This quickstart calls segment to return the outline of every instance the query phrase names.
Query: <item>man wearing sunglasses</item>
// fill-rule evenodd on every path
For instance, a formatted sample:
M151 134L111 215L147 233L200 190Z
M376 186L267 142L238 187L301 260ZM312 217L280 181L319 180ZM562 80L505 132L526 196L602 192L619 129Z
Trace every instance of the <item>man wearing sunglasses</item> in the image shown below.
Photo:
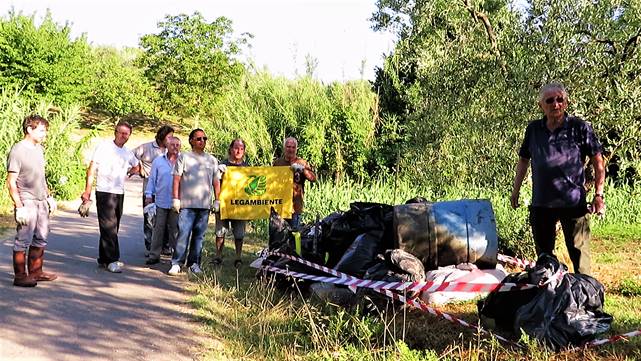
M218 160L213 156L205 152L207 138L203 129L194 129L189 136L189 142L193 151L180 153L173 170L172 207L178 214L178 236L176 240L176 247L171 261L172 266L168 274L174 276L181 272L181 264L186 261L190 271L195 274L203 273L200 267L204 235L207 228L210 210L217 212L219 207L220 184L218 174ZM212 195L214 200L212 206Z
M581 119L567 114L568 96L564 86L558 83L552 83L541 87L538 104L544 114L543 118L529 123L519 153L511 199L511 206L516 209L519 205L519 191L531 162L532 166L532 202L530 208L530 220L537 253L553 254L556 234L556 223L560 221L569 255L576 273L590 274L590 231L588 213L603 215L605 210L604 195L604 185L605 173L602 155L602 147L590 124ZM595 180L593 200L588 204L585 177L586 158L590 158L594 171Z

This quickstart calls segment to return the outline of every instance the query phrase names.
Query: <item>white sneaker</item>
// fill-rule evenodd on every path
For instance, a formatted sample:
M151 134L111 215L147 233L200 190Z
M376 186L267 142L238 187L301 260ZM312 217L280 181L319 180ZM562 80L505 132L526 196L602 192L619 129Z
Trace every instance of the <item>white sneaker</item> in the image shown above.
M168 272L168 275L175 276L179 274L181 270L180 265L174 263Z
M109 272L116 273L120 273L122 272L122 268L124 265L122 262L118 261L110 263L107 267L107 269Z
M203 273L202 269L200 267L197 263L195 263L191 265L189 269L194 274L199 274Z

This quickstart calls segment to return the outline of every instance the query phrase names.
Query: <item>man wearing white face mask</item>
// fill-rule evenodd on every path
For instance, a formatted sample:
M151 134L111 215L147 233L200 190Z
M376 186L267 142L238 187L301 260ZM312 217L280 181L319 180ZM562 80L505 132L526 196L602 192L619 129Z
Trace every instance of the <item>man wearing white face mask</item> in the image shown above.
M35 287L38 281L53 281L58 277L54 274L42 271L44 253L49 229L49 214L57 209L55 201L49 192L45 177L45 161L43 148L41 144L46 136L49 124L47 120L38 115L30 115L24 119L23 124L24 139L13 146L9 153L7 161L7 183L10 195L15 207L15 218L17 225L17 232L13 246L14 285L21 287ZM27 249L28 251L28 265L27 262Z

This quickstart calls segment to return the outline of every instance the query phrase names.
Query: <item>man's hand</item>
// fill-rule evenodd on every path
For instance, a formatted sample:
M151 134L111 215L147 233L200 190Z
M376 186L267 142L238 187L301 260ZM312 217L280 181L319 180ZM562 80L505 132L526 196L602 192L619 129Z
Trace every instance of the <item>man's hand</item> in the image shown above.
M146 196L144 202L143 201L143 206L146 206L152 203L153 203L153 197L149 196Z
M57 204L55 200L52 196L49 196L46 200L49 207L49 213L51 214L57 211Z
M150 217L155 217L156 213L156 207L155 203L150 203L143 208L143 212L149 216Z
M172 200L172 209L179 213L181 208L181 203L180 199L174 198Z
M79 215L83 218L85 218L89 216L89 213L92 202L89 200L87 201L83 201L83 203L79 206L78 211Z
M292 170L296 172L300 172L304 171L305 168L304 165L303 165L299 163L294 163L290 166Z
M591 205L590 209L591 213L595 214L600 217L602 217L605 215L605 211L606 209L604 199L602 195L595 195L591 204Z
M82 203L87 202L91 200L91 192L83 192L81 195L81 200L84 202Z
M212 211L215 212L219 212L220 208L220 201L218 200L214 200L212 207Z
M219 172L221 173L225 173L227 169L227 166L224 164L219 164L218 167Z
M519 193L518 191L516 192L513 191L510 197L510 202L513 209L517 209L519 206Z
M28 213L26 208L25 207L15 208L15 220L18 225L26 225L28 222Z

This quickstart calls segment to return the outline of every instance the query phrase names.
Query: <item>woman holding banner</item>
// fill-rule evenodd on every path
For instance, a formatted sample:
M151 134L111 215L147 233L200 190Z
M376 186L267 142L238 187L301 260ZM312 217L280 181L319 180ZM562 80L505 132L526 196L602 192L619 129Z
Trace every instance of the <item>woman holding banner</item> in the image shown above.
M212 261L213 265L218 265L222 264L222 250L224 246L225 236L227 232L232 231L234 237L236 257L233 265L237 268L242 265L241 259L243 242L244 238L246 221L244 220L221 219L221 212L215 212L216 228L216 254ZM230 144L228 150L228 158L219 164L219 174L221 178L221 188L222 186L222 174L226 172L228 166L238 166L243 167L248 165L244 160L245 150L245 142L240 138L236 138Z

